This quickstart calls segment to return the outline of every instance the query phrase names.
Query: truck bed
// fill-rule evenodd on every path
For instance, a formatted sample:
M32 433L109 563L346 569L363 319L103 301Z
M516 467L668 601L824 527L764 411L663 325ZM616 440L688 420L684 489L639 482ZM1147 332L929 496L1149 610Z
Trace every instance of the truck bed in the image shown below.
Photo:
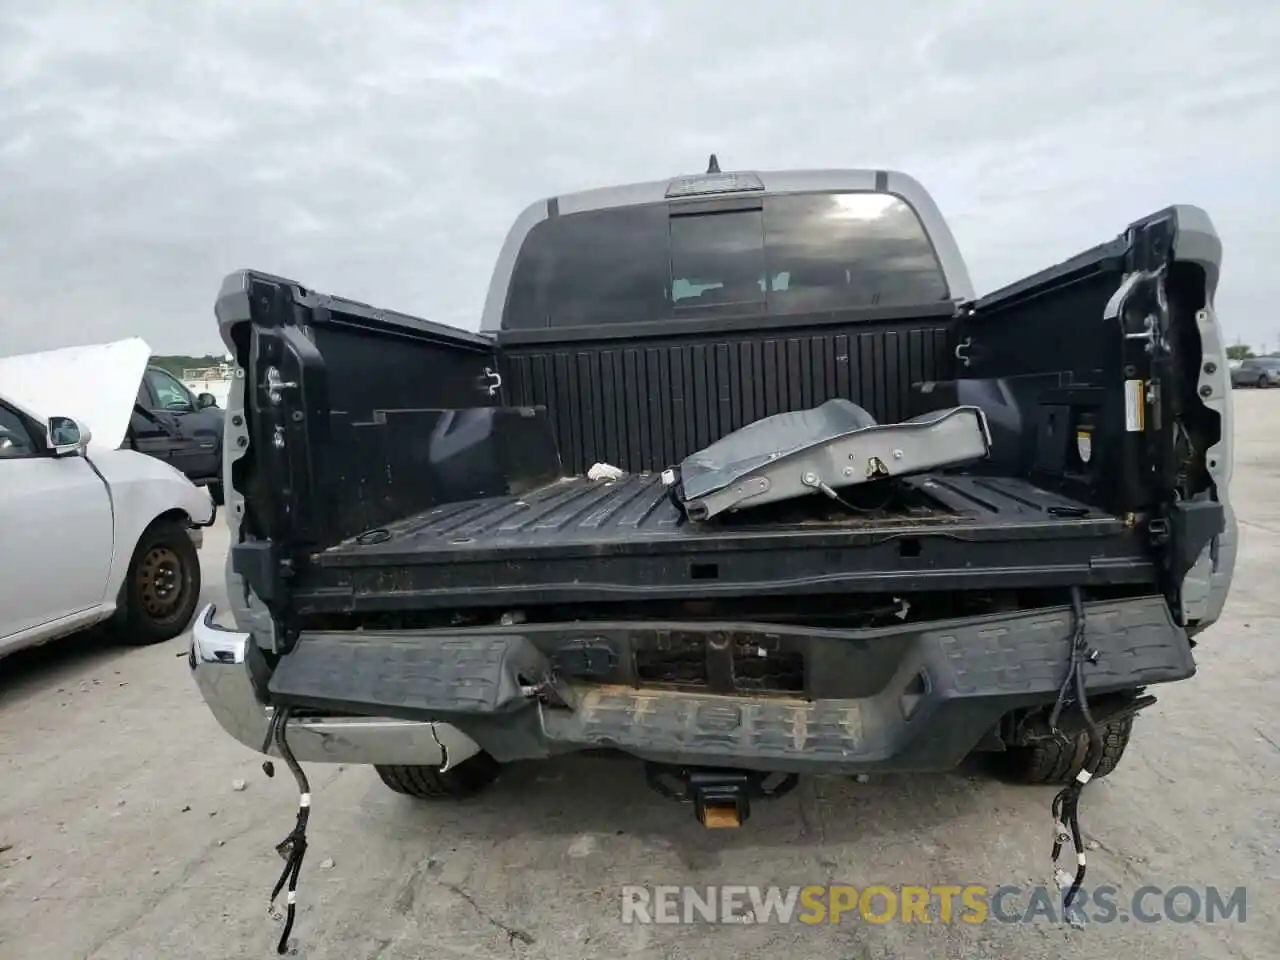
M819 496L699 524L685 519L656 474L639 474L612 483L567 477L524 494L447 504L364 533L314 554L305 607L312 610L387 610L411 603L416 608L692 597L918 589L949 589L1146 582L1154 575L1141 543L1119 518L1014 478L926 474L897 481L893 503L844 506Z

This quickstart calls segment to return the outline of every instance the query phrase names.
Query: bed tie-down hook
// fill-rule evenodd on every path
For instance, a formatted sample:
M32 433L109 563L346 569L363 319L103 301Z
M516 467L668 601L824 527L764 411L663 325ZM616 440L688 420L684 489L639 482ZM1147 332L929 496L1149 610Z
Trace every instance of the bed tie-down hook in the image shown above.
M489 397L496 397L503 383L503 379L500 372L486 366L481 381L481 388L486 390Z

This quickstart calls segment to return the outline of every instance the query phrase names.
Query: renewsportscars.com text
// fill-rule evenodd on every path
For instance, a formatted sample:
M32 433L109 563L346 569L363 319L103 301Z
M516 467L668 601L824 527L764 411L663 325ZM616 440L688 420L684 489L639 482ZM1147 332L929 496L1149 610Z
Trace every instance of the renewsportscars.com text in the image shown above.
M790 887L737 885L701 887L679 886L624 886L621 897L623 922L645 924L739 923L806 924L868 923L947 924L1062 922L1079 923L1245 923L1247 889L1183 885L1164 887L1147 885L1126 893L1108 885L1082 889L1067 910L1062 905L1064 889L1049 886L987 885L872 885L859 888L851 885L829 884Z

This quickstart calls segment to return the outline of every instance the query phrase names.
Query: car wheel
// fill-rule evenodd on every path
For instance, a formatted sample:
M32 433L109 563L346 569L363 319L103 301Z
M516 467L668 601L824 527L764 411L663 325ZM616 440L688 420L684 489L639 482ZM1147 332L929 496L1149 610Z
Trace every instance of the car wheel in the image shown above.
M202 586L198 553L185 525L174 520L157 520L143 533L134 551L122 590L122 603L111 623L117 642L132 646L144 646L166 641L181 634L189 625L195 614Z
M1047 739L1024 746L1015 747L995 756L1002 773L1015 782L1034 785L1063 785L1074 779L1084 764L1088 750L1088 734L1082 733L1070 740ZM1129 743L1133 725L1133 717L1129 716L1103 725L1101 731L1103 742L1103 753L1093 775L1094 779L1105 777L1116 769Z
M1264 389L1269 387L1270 383L1269 379L1265 374L1258 379L1257 386L1260 389Z
M376 765L375 769L384 784L394 792L424 800L462 799L475 795L495 781L501 767L488 753L480 753L445 771L427 765Z

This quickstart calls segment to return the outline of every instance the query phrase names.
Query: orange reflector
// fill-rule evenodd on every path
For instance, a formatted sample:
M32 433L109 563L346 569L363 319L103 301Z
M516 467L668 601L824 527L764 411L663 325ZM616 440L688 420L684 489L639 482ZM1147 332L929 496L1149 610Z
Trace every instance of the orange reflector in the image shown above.
M712 829L737 828L742 824L736 806L726 805L709 805L705 807L703 824L705 828Z

